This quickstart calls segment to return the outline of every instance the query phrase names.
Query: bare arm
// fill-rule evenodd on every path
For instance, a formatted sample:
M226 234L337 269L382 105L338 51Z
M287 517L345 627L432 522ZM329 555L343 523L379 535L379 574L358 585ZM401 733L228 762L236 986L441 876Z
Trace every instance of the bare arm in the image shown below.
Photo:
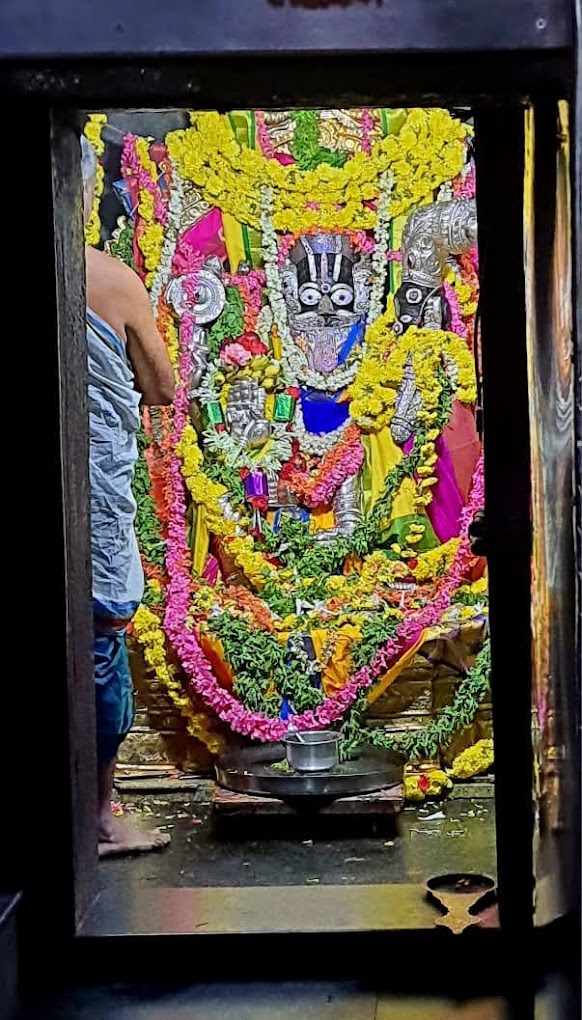
M126 278L125 324L128 356L135 374L137 390L141 391L143 402L148 405L167 405L172 402L174 395L174 376L170 360L164 343L156 327L147 291L137 276L131 272Z

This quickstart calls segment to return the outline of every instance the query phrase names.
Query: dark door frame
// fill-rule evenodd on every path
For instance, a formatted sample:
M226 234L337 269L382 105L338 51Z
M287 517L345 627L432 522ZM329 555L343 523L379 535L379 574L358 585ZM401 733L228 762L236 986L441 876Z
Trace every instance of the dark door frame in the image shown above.
M203 53L186 62L167 42L160 46L151 23L146 41L135 36L107 60L99 20L111 23L109 2L86 16L97 35L96 49L74 34L81 22L73 18L71 39L35 34L36 20L24 45L17 32L3 36L0 87L8 98L4 129L18 151L29 198L20 206L18 228L11 239L10 300L19 308L36 348L23 344L20 363L29 376L42 453L33 485L26 478L29 535L41 531L47 589L39 592L34 646L28 628L22 638L35 663L35 677L17 693L16 717L24 720L36 770L46 769L50 789L31 819L21 807L27 792L20 786L16 808L21 834L10 861L9 880L25 889L24 909L39 936L69 947L94 891L94 848L89 822L93 809L94 752L90 633L86 455L87 431L82 368L84 356L84 287L80 270L82 245L76 109L118 106L275 107L313 105L449 105L475 107L479 214L483 251L481 316L484 336L487 512L489 517L494 718L498 781L497 810L500 911L504 937L511 939L531 933L532 851L531 771L530 524L529 443L522 244L523 108L528 101L547 107L569 93L572 71L567 4L544 0L544 27L524 36L524 17L531 14L531 4L479 5L479 17L445 34L428 18L424 35L413 37L405 26L409 4L391 3L392 44L364 55L365 40L354 53L339 10L329 22L331 35L314 45L304 10L287 12L294 52L282 57L274 40L261 31L262 44L249 54L252 29L262 9L287 5L256 0L247 7L247 27L236 20L239 43L225 60L219 26ZM33 0L3 6L21 28L21 13L37 10ZM14 166L5 161L2 171L6 194L14 194ZM494 45L502 16L505 28L501 45ZM502 258L504 273L494 273L493 258ZM345 935L342 954L359 938ZM221 4L208 5L207 18L213 19ZM505 154L501 188L499 153ZM32 556L29 570L38 570L38 559ZM181 5L185 19L193 6ZM503 376L495 367L503 360Z

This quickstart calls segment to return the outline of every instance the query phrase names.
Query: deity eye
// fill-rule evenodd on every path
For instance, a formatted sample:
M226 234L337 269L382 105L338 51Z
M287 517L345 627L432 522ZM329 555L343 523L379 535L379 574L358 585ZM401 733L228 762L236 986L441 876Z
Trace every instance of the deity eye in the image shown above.
M299 289L299 297L302 304L311 307L318 305L321 299L321 294L318 288L312 284L306 284Z
M349 305L353 300L354 296L352 288L346 285L341 284L333 288L331 295L331 299L334 304L341 307Z
M422 291L418 288L412 287L407 290L406 294L406 298L409 304L419 304L422 300Z

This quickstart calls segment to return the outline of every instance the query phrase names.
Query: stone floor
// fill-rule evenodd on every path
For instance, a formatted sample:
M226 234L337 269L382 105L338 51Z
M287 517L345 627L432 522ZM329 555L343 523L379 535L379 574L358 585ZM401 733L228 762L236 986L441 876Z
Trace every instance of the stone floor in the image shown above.
M135 798L123 807L140 826L165 828L172 836L172 844L160 853L101 862L99 869L100 892L84 922L83 934L91 936L275 933L370 931L433 931L440 910L426 895L426 879L451 872L476 872L496 876L493 801L471 799L407 808L398 817L390 814L381 822L350 816L301 817L296 815L216 817L210 804L194 800L192 795L160 795ZM485 902L479 926L497 926L495 907Z
M168 988L122 985L106 988L78 990L51 1004L43 1003L42 1011L28 1010L25 1020L508 1020L513 1019L502 999L484 999L461 1002L443 999L398 997L374 991L355 982L284 982L280 983L212 984L185 988Z
M330 885L364 885L423 882L432 875L455 871L475 871L496 876L494 813L493 800L450 800L441 807L424 805L405 809L395 822L389 820L380 828L348 819L329 817L318 822L292 817L225 820L217 827L209 804L193 801L192 795L167 795L162 792L151 796L127 795L125 809L141 827L160 826L172 835L171 847L159 854L105 861L99 866L101 887L112 895L117 887L199 887Z

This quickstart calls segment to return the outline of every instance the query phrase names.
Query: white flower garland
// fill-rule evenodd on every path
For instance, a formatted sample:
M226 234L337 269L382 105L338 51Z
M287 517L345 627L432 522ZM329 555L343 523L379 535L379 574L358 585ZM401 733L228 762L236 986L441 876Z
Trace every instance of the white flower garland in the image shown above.
M353 383L358 373L362 358L361 351L357 359L349 365L337 369L327 375L323 374L311 369L302 368L298 374L298 380L308 387L321 391L333 393L345 388Z
M288 639L288 648L301 667L304 674L311 677L321 673L322 667L317 658L311 660L305 649L303 642L303 633L291 633Z
M270 342L271 332L273 324L273 315L270 306L267 304L261 307L256 321L255 330L261 341L269 348Z
M214 371L208 368L199 386L191 391L189 395L191 400L195 400L203 404L218 402L220 398L219 392L214 381Z
M207 449L214 453L219 454L228 468L232 470L238 470L245 468L251 471L263 470L269 479L274 479L284 463L289 460L292 454L292 437L283 424L276 424L268 441L268 449L257 450L254 456L240 440L226 431L218 432L210 429L205 431L203 435Z
M299 444L301 450L315 456L323 456L331 450L339 440L345 430L351 423L352 419L348 417L344 423L336 429L330 432L318 434L307 431L304 422L300 399L296 405L294 420L291 426L292 432Z
M450 182L446 182L441 185L438 191L436 201L438 203L447 202L454 198L454 194L452 186Z
M383 301L388 269L387 255L389 244L389 234L391 219L389 208L391 196L394 184L394 174L388 169L381 175L379 185L379 195L377 205L377 216L374 231L375 248L372 257L372 269L373 281L371 289L367 322L371 324L383 313Z
M303 356L294 343L288 322L287 308L284 296L281 277L278 266L278 248L277 235L272 223L273 189L266 185L261 188L261 213L260 217L265 274L270 306L282 349L282 367L287 385L295 386L305 363Z

